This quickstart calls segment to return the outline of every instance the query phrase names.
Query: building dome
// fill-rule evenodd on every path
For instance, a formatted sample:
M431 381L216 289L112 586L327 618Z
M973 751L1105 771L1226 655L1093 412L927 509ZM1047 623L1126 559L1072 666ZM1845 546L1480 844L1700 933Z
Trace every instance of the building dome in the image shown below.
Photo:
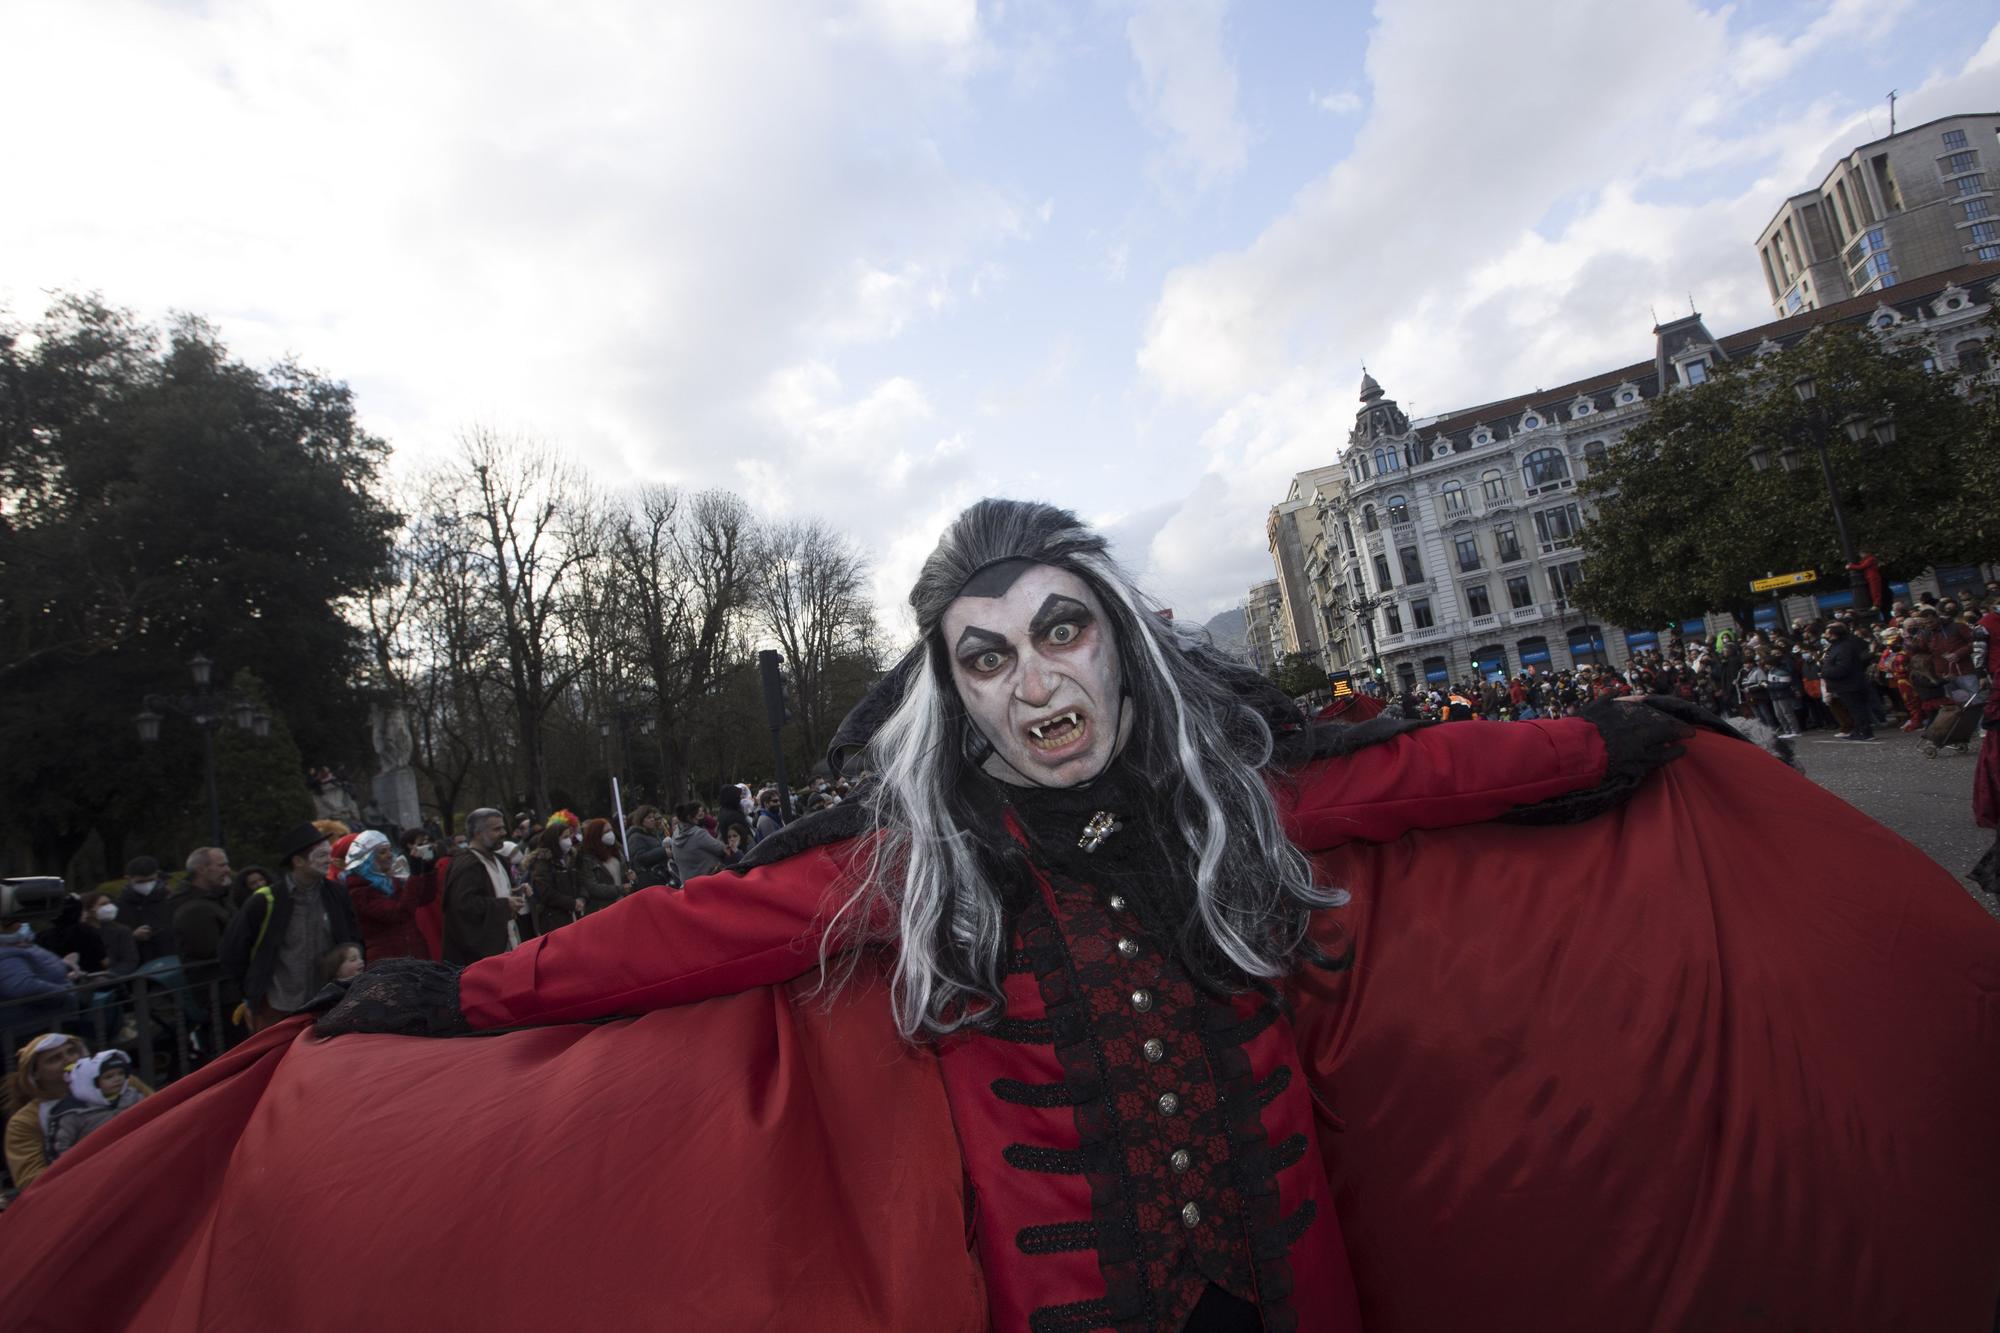
M1364 368L1364 373L1360 388L1360 400L1365 403L1371 403L1383 396L1384 391L1376 380Z

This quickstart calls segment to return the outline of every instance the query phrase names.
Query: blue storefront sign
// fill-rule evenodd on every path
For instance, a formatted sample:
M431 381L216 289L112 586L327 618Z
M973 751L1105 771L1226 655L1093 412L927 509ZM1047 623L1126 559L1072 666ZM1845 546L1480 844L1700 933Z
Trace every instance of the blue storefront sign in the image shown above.
M1522 640L1519 645L1519 659L1524 667L1550 665L1551 655L1545 638L1535 637Z
M1659 634L1654 630L1630 630L1626 635L1629 652L1634 654L1645 651L1656 650L1659 646Z
M1605 656L1605 646L1600 628L1593 626L1586 626L1570 631L1569 641L1572 658L1579 661L1600 661Z
M1757 628L1768 629L1775 629L1779 622L1778 608L1774 605L1760 605L1753 609L1753 623Z
M1693 639L1704 638L1707 633L1706 620L1702 617L1694 617L1680 622L1680 630L1684 637Z
M1449 668L1445 660L1441 658L1430 658L1425 660L1425 678L1427 682L1436 683L1449 681Z
M1854 589L1850 587L1839 591L1815 595L1815 604L1821 613L1830 613L1854 606Z

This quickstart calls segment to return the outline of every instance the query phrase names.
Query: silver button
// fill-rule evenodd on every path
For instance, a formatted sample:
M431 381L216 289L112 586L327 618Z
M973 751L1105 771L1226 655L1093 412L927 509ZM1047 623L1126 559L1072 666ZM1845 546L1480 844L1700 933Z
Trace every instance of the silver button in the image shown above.
M1117 941L1116 948L1119 954L1128 959L1135 958L1139 952L1139 945L1130 938L1122 938Z
M1181 1104L1178 1095L1168 1091L1160 1096L1157 1103L1160 1113L1165 1116L1172 1116L1178 1113Z
M1177 1149L1170 1156L1170 1165L1175 1173L1184 1173L1191 1167L1192 1161L1190 1152L1185 1149Z
M1136 1011L1142 1013L1148 1012L1153 1006L1153 994L1148 990L1142 988L1134 991L1131 996L1131 1003Z
M1186 1227L1191 1228L1198 1226L1202 1219L1202 1213L1197 1203L1191 1201L1184 1204L1181 1210L1181 1219Z
M1127 901L1122 895L1112 894L1108 900L1109 908L1116 912L1124 912L1127 907Z
M1159 1063L1165 1056L1165 1047L1163 1041L1157 1038L1146 1039L1142 1046L1142 1054L1148 1063Z

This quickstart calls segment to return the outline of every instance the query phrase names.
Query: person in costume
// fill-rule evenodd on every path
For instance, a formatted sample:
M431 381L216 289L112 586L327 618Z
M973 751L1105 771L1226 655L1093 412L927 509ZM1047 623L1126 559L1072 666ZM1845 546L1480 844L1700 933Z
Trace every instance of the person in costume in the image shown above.
M55 1103L49 1112L46 1158L52 1164L94 1131L109 1123L116 1115L138 1105L148 1093L132 1077L131 1059L122 1051L114 1048L77 1061L66 1070L67 1096Z
M1268 683L1155 612L1074 516L1044 505L985 500L953 523L911 594L922 638L835 737L875 775L852 799L772 833L736 869L643 895L462 970L399 959L363 971L309 1034L263 1033L109 1130L27 1201L33 1236L64 1234L127 1172L183 1201L177 1218L127 1218L142 1264L88 1313L127 1326L336 1326L306 1293L327 1270L326 1238L353 1235L400 1263L350 1295L339 1324L386 1317L509 1330L546 1326L979 1330L1467 1329L1989 1328L2000 1291L2000 1154L1985 1126L2000 1085L1989 1016L2000 989L2000 931L1939 868L1696 709L1670 701L1595 704L1583 717L1473 729L1394 719L1316 728ZM75 1315L60 1249L35 1241L0 1280L5 1309ZM561 1273L519 1264L489 1238L518 1224L575 1238ZM166 1147L199 1118L240 1156L220 1181ZM297 1247L272 1223L305 1205L318 1224Z

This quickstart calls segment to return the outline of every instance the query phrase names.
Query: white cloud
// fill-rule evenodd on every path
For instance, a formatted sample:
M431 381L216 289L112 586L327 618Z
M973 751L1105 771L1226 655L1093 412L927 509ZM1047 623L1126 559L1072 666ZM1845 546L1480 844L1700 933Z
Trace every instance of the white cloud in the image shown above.
M1649 356L1651 317L1684 311L1690 295L1718 333L1771 318L1752 241L1780 200L1818 178L1813 168L1836 145L1851 146L1864 115L1822 100L1780 115L1722 116L1820 45L1870 30L1870 9L1843 1L1788 45L1731 30L1731 13L1708 13L1685 0L1635 7L1562 0L1534 11L1433 1L1380 7L1365 61L1371 100L1352 154L1306 188L1247 245L1177 269L1164 280L1137 361L1163 399L1204 413L1207 474L1152 540L1151 560L1168 577L1224 605L1269 571L1262 521L1295 472L1332 461L1346 440L1362 360L1405 406L1440 413ZM1969 62L1905 100L1905 123L2000 101L2000 35ZM1560 76L1497 77L1495 71L1561 71ZM1725 168L1732 184L1690 183Z
M1239 172L1247 165L1250 134L1237 106L1238 82L1235 68L1224 49L1223 21L1227 0L1144 0L1127 23L1127 38L1141 74L1140 109L1147 122L1166 143L1166 161L1175 172L1191 172L1199 184L1206 185Z
M1309 104L1335 115L1349 115L1359 112L1364 104L1361 94L1351 89L1333 92L1309 94Z

